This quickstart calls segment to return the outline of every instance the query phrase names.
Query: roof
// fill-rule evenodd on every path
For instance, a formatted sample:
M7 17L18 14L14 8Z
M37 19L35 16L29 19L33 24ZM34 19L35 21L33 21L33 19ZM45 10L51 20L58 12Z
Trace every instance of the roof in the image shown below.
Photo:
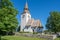
M37 27L42 27L40 20L29 19L27 25L25 26Z
M34 20L35 19L29 19L27 24L25 25L27 26L31 26L33 24Z
M29 9L28 8L28 3L26 1L25 8Z

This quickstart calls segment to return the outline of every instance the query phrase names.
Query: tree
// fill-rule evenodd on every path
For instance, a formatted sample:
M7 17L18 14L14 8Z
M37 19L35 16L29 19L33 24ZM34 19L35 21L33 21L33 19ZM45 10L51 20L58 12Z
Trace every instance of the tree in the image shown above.
M49 31L51 31L55 33L60 32L60 12L53 11L55 12L50 12L50 15L47 20L46 27Z
M16 16L18 12L14 7L10 0L0 0L0 30L0 34L3 34L1 32L2 32L6 31L8 35L8 32L13 32L18 25L18 22Z

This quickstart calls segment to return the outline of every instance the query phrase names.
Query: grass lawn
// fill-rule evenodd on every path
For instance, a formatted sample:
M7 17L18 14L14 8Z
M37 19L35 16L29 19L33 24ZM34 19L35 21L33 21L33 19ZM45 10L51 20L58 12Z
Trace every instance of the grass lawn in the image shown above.
M55 40L60 40L60 38L56 38Z
M36 38L28 37L18 36L2 36L2 40L46 40L48 39ZM60 38L56 38L55 40L60 40Z
M47 39L37 38L27 37L19 36L2 36L2 40L45 40Z

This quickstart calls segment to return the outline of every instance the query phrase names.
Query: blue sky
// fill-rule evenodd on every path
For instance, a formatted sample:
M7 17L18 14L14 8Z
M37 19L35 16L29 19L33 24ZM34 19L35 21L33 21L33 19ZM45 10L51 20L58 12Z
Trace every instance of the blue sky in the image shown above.
M28 5L30 12L30 13L32 17L33 18L41 20L41 22L44 27L45 30L46 28L45 27L46 21L49 15L49 12L54 11L60 11L60 0L27 0L28 1ZM18 11L17 18L20 25L20 18L21 14L23 11L26 1L26 0L10 0L12 1L14 6Z

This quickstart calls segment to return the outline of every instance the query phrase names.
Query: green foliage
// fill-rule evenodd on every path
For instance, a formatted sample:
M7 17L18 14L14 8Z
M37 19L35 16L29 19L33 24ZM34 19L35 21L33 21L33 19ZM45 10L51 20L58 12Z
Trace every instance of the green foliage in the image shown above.
M37 32L33 32L33 34L39 34Z
M13 7L13 4L9 1L11 0L0 0L0 8L6 8L4 7L8 8L6 7L10 8L8 7Z
M17 26L18 26L18 22L16 18L16 16L18 12L13 6L13 4L9 1L11 0L0 0L0 30L3 31L9 32L10 31L14 31Z
M1 40L1 36L0 35L0 40Z
M60 32L60 12L57 12L53 11L55 12L50 12L50 15L47 20L46 27L48 30L56 33L56 32Z

